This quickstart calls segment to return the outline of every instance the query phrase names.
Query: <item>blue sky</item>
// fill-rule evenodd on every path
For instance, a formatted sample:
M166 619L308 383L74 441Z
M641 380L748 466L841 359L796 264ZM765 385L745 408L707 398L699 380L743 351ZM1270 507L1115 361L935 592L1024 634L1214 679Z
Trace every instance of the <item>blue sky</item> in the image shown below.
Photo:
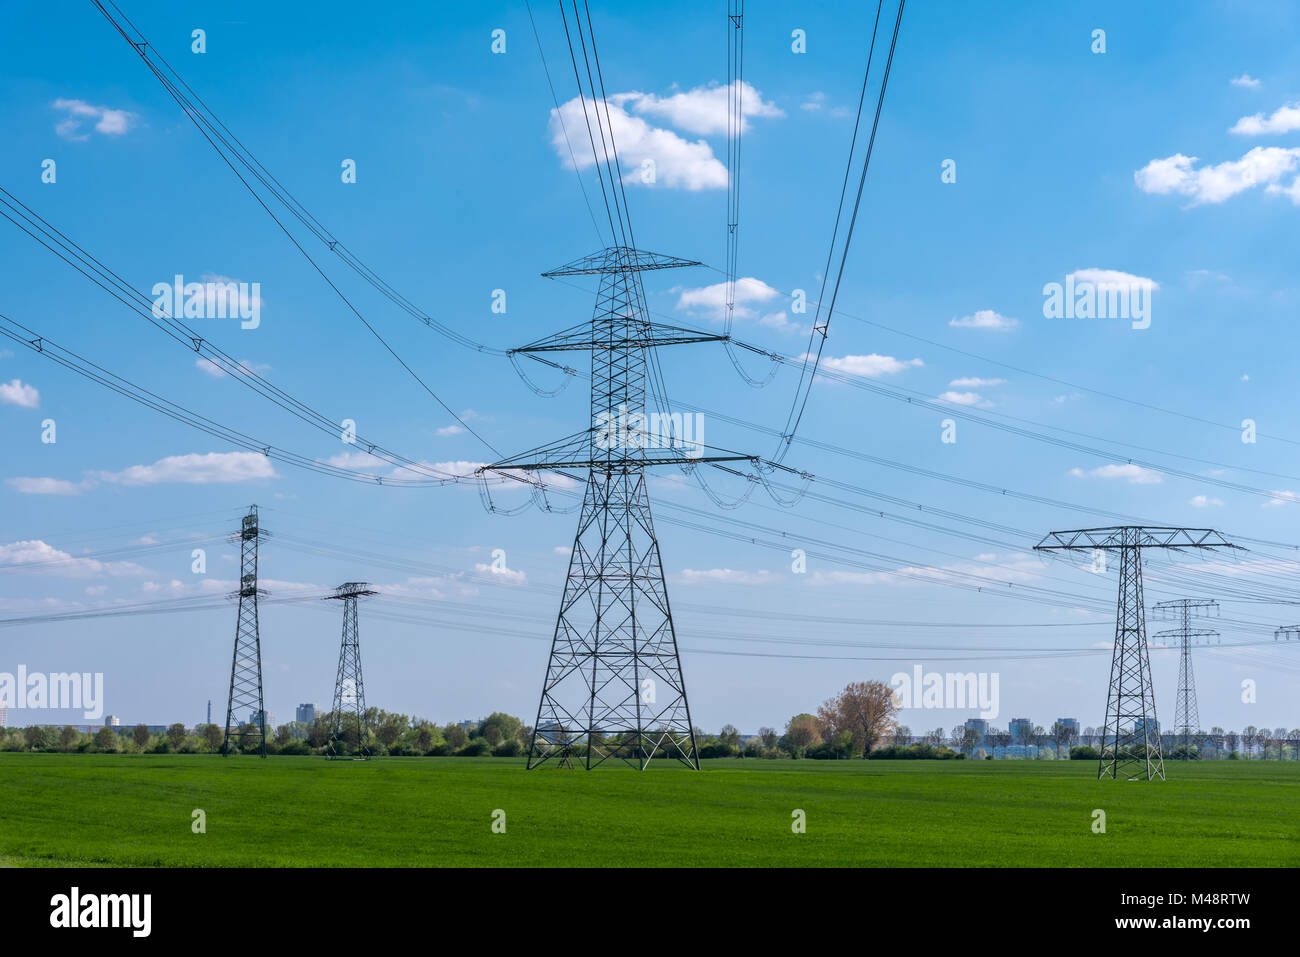
M1150 562L1147 600L1221 596L1223 646L1197 653L1203 725L1293 725L1298 646L1273 641L1273 628L1300 618L1289 606L1240 598L1290 599L1300 471L1294 464L1295 226L1300 207L1298 12L1278 3L914 5L907 8L863 203L826 348L826 369L901 392L912 404L826 377L814 384L801 438L1001 489L1269 542L1218 567L1187 557ZM473 487L399 488L346 482L259 459L115 396L22 348L0 346L0 607L7 617L226 593L236 577L235 548L220 541L256 501L271 532L261 569L274 597L318 594L344 580L372 580L388 592L362 609L362 646L369 703L445 721L507 710L532 720L576 515L485 513ZM279 5L126 3L122 9L213 110L302 203L394 287L448 327L497 347L515 346L590 318L594 286L547 281L538 274L602 246L552 116L553 104L525 7L315 4L310 18ZM1107 517L997 494L796 443L786 462L819 476L809 489L855 509L808 497L786 510L760 491L738 509L722 510L677 470L662 470L652 485L693 714L702 728L778 726L855 680L925 669L1000 673L1000 726L1013 716L1101 723L1116 577L1033 555L1030 533L1114 523ZM260 283L261 325L199 319L211 341L304 402L416 461L478 464L494 457L396 364L252 199L134 53L92 6L13 2L0 11L0 184L144 292L177 274ZM793 357L807 348L808 324L786 295L820 288L874 11L835 2L797 13L750 3L744 28L747 117L742 158L738 338ZM626 186L640 246L715 266L648 275L648 305L667 321L716 331L725 249L725 6L597 4L591 8L629 175L643 156L656 160L657 182ZM209 368L3 221L3 313L120 375L228 425L323 461L350 451ZM224 707L235 610L231 608L5 627L0 670L104 671L108 710L128 721L191 723ZM588 414L582 379L551 400L533 394L503 359L463 349L400 312L299 229L305 247L404 360L491 446L510 454L577 431ZM787 367L762 391L745 385L717 345L663 352L672 397L704 410L707 443L768 456L773 439L709 413L779 429L797 384ZM305 600L262 609L267 708L285 720L299 701L329 702L337 653L338 607ZM1044 285L1103 270L1152 291L1151 323L1043 317ZM533 12L560 104L577 96L557 9L539 2ZM828 485L831 481L995 524L997 531L931 515L925 528L878 515L925 515ZM1172 722L1178 656L1156 649L1152 667L1161 719ZM958 724L971 710L905 712L914 730ZM977 592L951 586L953 569L1006 584ZM943 414L921 399L958 411L956 443L941 442ZM1051 602L1015 597L1030 586L1055 589ZM793 574L789 550L810 552L807 574ZM716 477L718 495L734 499L744 483ZM207 549L207 573L191 573L192 548ZM684 518L729 532L728 538L672 523ZM491 573L492 550L504 549L509 574ZM190 52L193 29L206 30L207 52ZM579 171L595 204L599 189L590 166ZM807 53L791 52L793 30L806 32ZM343 160L356 161L356 183L341 182ZM40 441L45 419L56 421L57 442ZM1062 436L1106 455L1051 445ZM1013 421L1033 436L988 427Z

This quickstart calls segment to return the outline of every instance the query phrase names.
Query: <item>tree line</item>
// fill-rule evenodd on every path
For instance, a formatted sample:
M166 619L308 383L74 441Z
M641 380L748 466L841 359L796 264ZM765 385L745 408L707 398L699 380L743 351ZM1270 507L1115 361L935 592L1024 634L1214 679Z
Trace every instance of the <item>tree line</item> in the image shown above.
M1103 730L1054 722L1050 728L1023 722L1013 730L990 727L983 733L964 724L917 734L898 722L898 702L892 688L883 681L851 682L812 713L793 715L781 731L765 726L748 739L729 723L713 735L694 729L700 758L776 758L821 759L872 758L982 759L1008 756L1012 747L1022 748L1022 756L1097 759ZM480 721L439 725L421 718L369 708L360 727L348 717L337 723L333 714L318 715L312 723L290 722L268 731L266 746L269 754L304 755L337 753L403 756L516 757L527 753L534 729L513 715L496 711ZM158 733L141 724L127 730L103 726L92 735L75 728L37 725L8 729L0 737L0 750L78 753L218 753L226 737L221 725L203 724L190 731L178 722ZM1300 760L1300 729L1251 727L1238 732L1215 727L1189 735L1186 743L1178 732L1162 731L1162 751L1170 758ZM246 740L244 750L261 749Z

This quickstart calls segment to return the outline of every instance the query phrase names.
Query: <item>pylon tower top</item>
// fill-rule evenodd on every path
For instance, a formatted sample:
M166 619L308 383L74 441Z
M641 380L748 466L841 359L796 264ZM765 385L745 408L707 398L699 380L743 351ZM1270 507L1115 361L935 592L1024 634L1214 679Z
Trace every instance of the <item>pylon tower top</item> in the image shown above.
M324 596L325 600L337 600L361 598L380 594L366 582L348 582L336 587L332 594Z
M578 275L600 275L596 306L589 321L509 351L516 354L583 350L592 354L590 425L586 430L480 468L478 474L507 469L525 470L566 469L632 470L659 465L751 460L753 456L704 445L697 434L688 434L683 416L657 412L646 415L647 350L664 346L726 341L727 336L649 321L640 272L698 265L702 263L622 246L613 246L542 274L547 278Z

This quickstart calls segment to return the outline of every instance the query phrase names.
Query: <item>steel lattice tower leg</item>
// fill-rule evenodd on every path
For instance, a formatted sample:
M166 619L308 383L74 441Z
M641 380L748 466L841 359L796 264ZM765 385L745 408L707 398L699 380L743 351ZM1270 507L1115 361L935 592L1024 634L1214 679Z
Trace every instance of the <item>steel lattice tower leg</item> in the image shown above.
M1098 778L1124 775L1127 779L1165 777L1151 676L1144 612L1140 548L1136 530L1124 529L1120 553L1120 577L1117 610L1117 625L1098 773Z
M330 751L341 751L340 742L348 744L345 720L350 717L355 736L355 745L359 752L366 748L365 696L359 645L358 597L375 593L365 588L364 583L350 583L339 588L332 597L343 602L343 627L332 710L333 718L330 740Z
M222 750L223 755L230 753L232 736L235 740L242 751L249 739L257 740L262 758L266 756L266 714L264 709L258 616L258 545L262 536L255 504L242 520L238 538L241 548L241 571L238 598L238 619L234 647L224 740ZM249 722L241 724L237 721L236 710L245 707L252 708Z
M698 768L696 744L643 470L603 472L594 470L590 473L527 763L530 768L559 753L577 753L589 769L613 756L644 768L658 752Z

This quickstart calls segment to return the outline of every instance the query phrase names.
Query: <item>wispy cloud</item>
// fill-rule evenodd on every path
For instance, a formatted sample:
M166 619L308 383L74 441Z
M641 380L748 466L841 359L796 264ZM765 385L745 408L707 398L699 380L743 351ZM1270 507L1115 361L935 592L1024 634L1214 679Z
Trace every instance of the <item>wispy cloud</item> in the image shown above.
M248 452L190 454L166 457L148 465L136 465L120 471L100 471L91 473L94 479L107 483L128 486L138 486L168 483L195 484L237 483L277 478L270 459L258 453Z
M966 328L996 331L1009 331L1019 325L1018 320L1004 316L991 309L983 309L966 316L950 319L949 327L960 328Z
M989 388L998 386L1005 384L1006 380L999 378L992 378L988 379L977 377L964 377L950 381L949 386L953 388Z
M703 569L701 570L686 568L676 577L678 584L689 585L712 583L717 584L758 585L769 584L778 579L773 573L765 570L749 571L726 568Z
M1159 484L1163 482L1163 476L1160 472L1133 464L1109 464L1086 471L1077 467L1070 470L1069 475L1076 477L1082 477L1087 476L1109 480L1114 479L1124 480L1131 484Z
M903 360L890 356L881 355L872 353L867 355L846 355L842 357L822 356L821 365L831 370L873 378L897 374L911 368L923 367L924 363L920 358ZM815 357L806 353L802 358L808 360Z
M14 477L6 479L6 484L22 494L41 495L63 495L68 496L80 494L86 487L85 483L80 483L49 477Z
M88 123L93 131L108 136L123 136L136 122L136 114L123 110L93 105L83 100L60 98L52 102L53 109L63 112L66 116L55 125L56 133L62 138L75 141L89 140L91 134L87 129Z

